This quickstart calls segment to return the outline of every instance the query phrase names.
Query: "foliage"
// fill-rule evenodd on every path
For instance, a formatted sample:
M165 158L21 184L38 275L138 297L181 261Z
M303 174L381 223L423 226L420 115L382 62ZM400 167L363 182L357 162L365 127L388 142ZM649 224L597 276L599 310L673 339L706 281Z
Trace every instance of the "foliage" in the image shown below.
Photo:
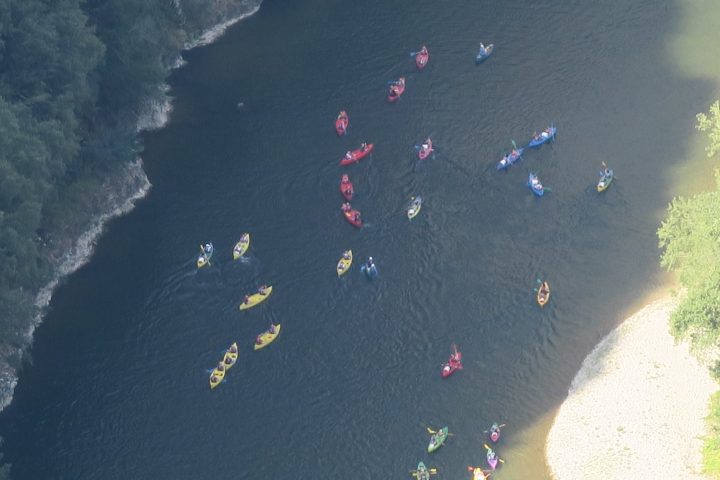
M717 392L711 396L710 403L710 411L706 419L706 423L708 427L708 435L705 439L703 448L704 472L716 478L720 478L720 392Z
M710 158L720 150L720 101L716 101L711 106L709 110L709 114L701 113L697 113L697 123L696 128L701 131L707 131L710 143L706 148L706 152Z

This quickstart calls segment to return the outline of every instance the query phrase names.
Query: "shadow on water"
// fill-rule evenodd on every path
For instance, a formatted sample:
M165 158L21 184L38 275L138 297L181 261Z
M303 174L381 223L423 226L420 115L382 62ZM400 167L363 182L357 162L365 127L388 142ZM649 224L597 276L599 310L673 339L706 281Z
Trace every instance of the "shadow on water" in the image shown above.
M130 216L112 221L92 260L57 291L47 321L36 331L32 365L24 369L13 404L0 415L0 429L15 478L279 478L398 477L422 460L440 469L444 478L466 478L466 466L483 462L483 431L495 420L509 424L497 452L508 461L496 478L546 478L543 442L552 417L586 354L623 318L617 313L660 285L655 231L671 194L664 172L683 157L694 113L707 107L711 85L677 76L660 48L680 15L676 7L659 8L651 1L493 2L420 0L411 10L401 0L283 2L266 0L261 9L211 46L186 53L188 64L169 79L176 106L168 128L145 135L145 161L154 189ZM506 173L493 168L513 138L520 143L552 120L559 128L557 141L530 152ZM356 232L341 217L338 183L342 171L350 174L359 197L353 203L371 226ZM208 390L206 369L219 360L219 351L235 340L240 344L240 358L220 389ZM456 436L433 458L425 454L425 427L448 424ZM438 373L453 341L464 351L465 369L444 382ZM238 312L242 296L264 282L275 286L271 299L252 310ZM377 144L372 157L341 170L339 156L364 140ZM282 333L274 345L254 353L251 342L272 321L282 322ZM429 131L442 150L419 166L411 148ZM253 233L249 264L231 262L230 250L244 230ZM198 243L210 240L217 247L213 266L199 271L192 266ZM593 189L602 160L618 172L618 181L601 196ZM532 291L537 277L548 278L554 293L543 311L535 305ZM538 170L553 193L535 199L525 184L529 169ZM405 75L408 89L395 105L385 101L385 81ZM333 271L340 253L351 247L359 263L340 280ZM370 284L356 269L369 254L375 257L382 276ZM418 73L407 53L425 43L431 51L430 64ZM402 207L414 192L425 198L421 214L409 223ZM340 108L350 113L349 136L336 138L332 123ZM477 68L473 61L479 41L496 43L494 56Z

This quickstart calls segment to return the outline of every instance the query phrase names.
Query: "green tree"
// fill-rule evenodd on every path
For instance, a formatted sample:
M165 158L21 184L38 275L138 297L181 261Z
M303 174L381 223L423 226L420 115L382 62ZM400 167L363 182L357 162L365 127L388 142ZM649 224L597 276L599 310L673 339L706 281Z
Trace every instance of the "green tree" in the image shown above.
M706 148L706 150L708 157L714 156L720 149L720 101L715 101L711 106L708 114L704 113L697 113L697 123L696 128L701 131L708 132L710 143Z

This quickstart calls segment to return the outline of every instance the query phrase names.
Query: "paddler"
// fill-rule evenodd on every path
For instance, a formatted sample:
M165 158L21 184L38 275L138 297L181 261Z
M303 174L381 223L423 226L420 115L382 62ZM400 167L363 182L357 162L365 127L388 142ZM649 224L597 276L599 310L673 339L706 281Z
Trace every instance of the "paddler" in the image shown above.
M351 151L347 151L345 155L345 159L350 160L354 159L353 158Z
M268 285L263 285L258 288L258 293L264 296L267 294Z

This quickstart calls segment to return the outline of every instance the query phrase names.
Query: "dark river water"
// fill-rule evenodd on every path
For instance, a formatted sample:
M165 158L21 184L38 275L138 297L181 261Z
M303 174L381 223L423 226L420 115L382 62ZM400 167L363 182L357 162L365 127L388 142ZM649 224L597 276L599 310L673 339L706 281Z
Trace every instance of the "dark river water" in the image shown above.
M439 469L438 479L468 479L467 466L484 462L484 431L494 421L508 423L497 451L505 460L497 479L542 479L548 476L543 451L548 420L560 404L583 358L635 303L661 284L655 231L672 194L671 168L682 158L696 113L706 108L710 87L677 76L663 48L680 15L672 2L612 0L537 1L433 0L294 1L266 0L258 13L235 26L214 44L184 53L187 64L169 78L175 108L167 128L144 135L144 161L153 189L131 214L110 222L91 261L58 288L20 377L13 403L0 414L2 449L16 479L274 479L405 478L420 460ZM552 121L559 128L556 142L532 151L506 173L494 166L515 139L519 145ZM356 231L341 217L340 174L349 173L366 226ZM218 389L209 390L208 372L233 340L241 346L238 362ZM444 381L438 373L454 342L463 350L465 369ZM263 282L275 287L269 301L240 313L239 301ZM428 456L426 428L447 425L454 434L445 447ZM364 141L375 143L374 153L356 165L339 167L340 155ZM278 341L255 353L253 339L272 322L283 324ZM603 160L616 170L616 182L601 195L594 189ZM532 292L538 278L548 279L553 289L551 302L541 311ZM253 238L247 260L233 263L230 249L246 230ZM386 81L406 76L406 92L395 105L385 99ZM212 266L197 271L194 263L200 242L216 245ZM551 192L537 199L526 186L527 171L536 171ZM345 248L356 253L352 271L338 279L334 266ZM334 135L334 119L340 109L348 110L351 126L346 138ZM430 49L430 65L419 73L409 53L424 44ZM418 217L408 222L403 205L416 193L426 200ZM413 146L431 135L438 151L421 163ZM374 257L381 276L371 283L358 270L369 254ZM493 56L479 67L473 61L480 41L496 44Z

